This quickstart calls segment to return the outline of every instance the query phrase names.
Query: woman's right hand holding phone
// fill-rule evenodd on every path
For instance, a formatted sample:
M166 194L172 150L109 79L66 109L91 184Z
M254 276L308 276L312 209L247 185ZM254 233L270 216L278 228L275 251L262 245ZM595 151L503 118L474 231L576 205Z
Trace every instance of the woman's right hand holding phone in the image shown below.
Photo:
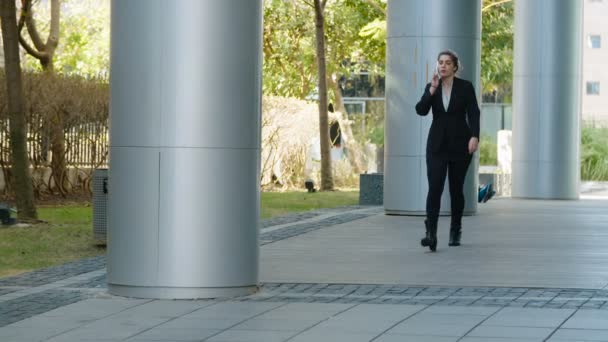
M430 86L429 91L431 95L434 95L435 91L436 91L438 86L439 86L439 76L437 72L437 70L436 69L433 73L433 77L432 77Z

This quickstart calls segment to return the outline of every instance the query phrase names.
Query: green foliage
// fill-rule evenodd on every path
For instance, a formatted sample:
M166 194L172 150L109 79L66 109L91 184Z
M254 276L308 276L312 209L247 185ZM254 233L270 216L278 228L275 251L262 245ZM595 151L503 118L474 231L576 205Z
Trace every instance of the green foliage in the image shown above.
M264 56L263 69L263 84L264 94L304 99L314 90L316 79L314 21L314 12L312 8L298 1L270 0L264 0L264 22L263 45Z
M498 97L503 98L503 102L510 100L512 92L513 52L513 35L514 5L512 1L503 2L498 0L483 0L482 25L482 32L481 73L481 79L484 93L491 93L496 90ZM498 5L491 6L494 2Z
M594 128L586 127L582 129L581 167L581 180L598 181L608 181L608 128Z
M481 79L484 93L491 93L495 90L502 101L510 101L512 94L513 50L513 33L514 7L512 1L494 0L483 0L482 25ZM386 20L378 18L365 25L360 31L360 36L367 38L370 50L366 57L375 63L383 65L385 61Z
M497 145L491 137L483 135L480 140L479 148L480 160L480 165L497 165Z
M581 179L587 181L608 181L608 128L596 128L586 127L582 129L581 144ZM480 145L480 165L497 165L497 146L489 136L483 136Z
M376 19L374 21L369 23L363 27L359 33L359 36L365 39L364 43L368 45L366 50L370 52L367 56L368 60L375 65L384 65L386 53L386 35L387 29L386 24L386 20ZM379 72L383 73L384 69Z
M353 115L349 118L353 121L351 127L355 140L362 143L372 143L380 146L384 146L384 116L380 113L368 113Z
M317 76L315 41L314 11L306 0L264 0L264 35L263 39L264 61L263 70L264 76L263 83L264 95L270 95L307 99L316 94ZM384 14L382 10L387 7L383 0L362 1L358 0L328 0L325 13L326 55L328 75L336 78L342 75L347 75L357 68L364 68L372 72L383 73L384 57L384 40L379 40L377 34L370 34L370 27L363 36L359 34L367 25L383 18Z
M384 120L377 125L371 128L369 134L369 142L376 145L381 146L385 145L384 144Z
M386 4L378 0L363 1L359 0L329 0L326 10L326 29L328 53L329 71L333 74L346 75L358 69L364 69L374 74L383 74L385 61L385 45L386 29L384 23L384 33L378 31L385 19ZM375 34L369 34L375 28ZM365 30L368 34L362 34Z
M84 76L95 76L107 79L109 70L110 18L110 0L63 0L61 4L60 35L58 45L53 62L55 71L64 74L76 74ZM45 2L39 2L34 7L34 12L37 23L40 27L41 36L47 38L50 22L50 6ZM40 71L41 67L38 60L26 54L24 62L26 70Z

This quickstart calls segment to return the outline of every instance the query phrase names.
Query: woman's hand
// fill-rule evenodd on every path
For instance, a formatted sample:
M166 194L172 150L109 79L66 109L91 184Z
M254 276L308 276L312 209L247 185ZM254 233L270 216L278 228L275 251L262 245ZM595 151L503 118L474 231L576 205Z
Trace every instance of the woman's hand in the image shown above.
M477 137L472 137L469 141L468 147L469 153L470 154L472 154L478 149L479 141Z
M429 91L431 95L435 95L434 94L436 90L439 85L439 77L437 73L435 72L434 71L430 86Z

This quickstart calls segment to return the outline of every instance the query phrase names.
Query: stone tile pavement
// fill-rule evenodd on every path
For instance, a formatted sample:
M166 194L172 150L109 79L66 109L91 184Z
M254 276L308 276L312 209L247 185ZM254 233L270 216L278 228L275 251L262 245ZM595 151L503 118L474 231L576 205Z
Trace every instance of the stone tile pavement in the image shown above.
M608 341L608 310L563 308L557 309L487 306L453 306L418 304L322 303L228 301L176 301L108 298L88 298L0 328L0 341L49 341L56 342L89 341L268 341L346 342L359 341L501 341Z
M608 341L608 290L600 287L586 288L466 286L442 286L365 283L366 275L362 274L360 283L279 282L263 281L259 292L251 296L229 299L179 301L134 299L110 296L106 291L105 257L96 257L0 280L0 341L265 341L378 341L382 342L401 341L500 341ZM364 221L383 212L379 207L350 207L289 216L263 222L260 237L261 248L297 239L321 238L320 231Z

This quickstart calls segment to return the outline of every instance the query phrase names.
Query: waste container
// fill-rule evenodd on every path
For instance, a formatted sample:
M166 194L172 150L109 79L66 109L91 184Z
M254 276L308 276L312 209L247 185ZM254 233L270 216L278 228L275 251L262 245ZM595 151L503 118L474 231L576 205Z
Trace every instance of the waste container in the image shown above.
M93 172L92 190L93 194L93 232L94 240L99 244L106 244L107 240L107 231L108 185L108 169L95 169Z
M383 186L384 184L383 173L372 173L370 174L360 174L360 180L359 205L383 205Z

